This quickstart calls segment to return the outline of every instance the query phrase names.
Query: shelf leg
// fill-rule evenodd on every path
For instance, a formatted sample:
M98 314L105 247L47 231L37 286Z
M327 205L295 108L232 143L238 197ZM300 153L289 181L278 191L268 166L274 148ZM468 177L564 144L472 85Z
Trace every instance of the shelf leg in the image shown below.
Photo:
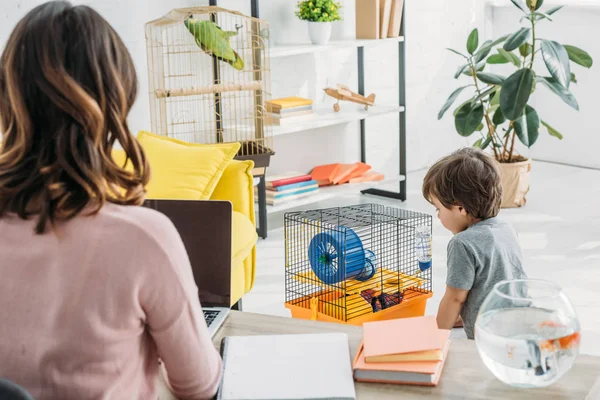
M264 174L260 176L259 184L257 188L258 196L258 208L259 206L258 214L259 224L257 230L257 235L263 239L267 239L267 213L266 206L267 208L266 199L266 185L265 176Z
M358 94L365 96L364 79L364 47L357 47L358 81ZM365 135L366 123L365 119L360 119L360 156L361 162L366 163L366 139Z
M399 192L376 189L368 189L361 191L361 193L396 199L405 201L407 197L406 180L407 182L406 172L406 110L399 113L399 174L405 178L399 182ZM399 67L398 69L399 77L398 81L399 91L399 106L405 106L406 102L406 80L405 57L405 42L406 38L405 31L405 19L406 7L404 7L401 24L401 30L400 35L404 37L404 41L399 41L398 46ZM358 67L359 75L359 91L362 85L363 93L364 96L364 54L360 50L364 48L359 47ZM361 158L364 163L365 140L364 135L364 120L361 120Z

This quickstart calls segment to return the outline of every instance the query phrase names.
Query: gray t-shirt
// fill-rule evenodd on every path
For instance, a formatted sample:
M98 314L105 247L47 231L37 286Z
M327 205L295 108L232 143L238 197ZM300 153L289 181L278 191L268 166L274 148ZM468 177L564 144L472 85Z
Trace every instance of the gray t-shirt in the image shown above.
M469 340L474 338L474 327L478 312L483 302L496 283L508 279L522 279L527 277L523 268L522 254L515 230L507 223L495 217L477 223L457 234L450 240L447 250L447 285L458 289L469 290L467 299L463 306L460 314L464 322L464 329Z

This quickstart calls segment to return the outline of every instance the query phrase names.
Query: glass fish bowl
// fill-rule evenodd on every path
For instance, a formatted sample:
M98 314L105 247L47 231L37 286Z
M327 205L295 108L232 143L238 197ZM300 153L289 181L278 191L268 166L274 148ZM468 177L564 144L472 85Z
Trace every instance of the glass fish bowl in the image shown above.
M479 354L487 368L501 381L512 386L524 388L536 388L548 386L559 380L572 366L579 352L580 338L580 324L573 306L561 288L553 283L541 280L513 280L498 282L481 306L475 326L475 339Z

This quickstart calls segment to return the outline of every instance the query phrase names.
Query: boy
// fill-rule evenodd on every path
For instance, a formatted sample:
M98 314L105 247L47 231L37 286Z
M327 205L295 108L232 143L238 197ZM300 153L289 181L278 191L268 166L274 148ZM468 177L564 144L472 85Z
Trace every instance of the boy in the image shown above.
M464 148L444 157L434 164L425 176L422 189L424 197L435 206L439 218L443 226L454 234L448 245L447 252L447 287L439 308L437 319L439 328L450 329L463 323L466 334L469 339L474 339L474 327L478 312L484 300L495 284L502 280L527 278L523 266L521 250L515 233L511 226L496 217L500 208L502 193L501 179L495 160L480 150L472 148Z

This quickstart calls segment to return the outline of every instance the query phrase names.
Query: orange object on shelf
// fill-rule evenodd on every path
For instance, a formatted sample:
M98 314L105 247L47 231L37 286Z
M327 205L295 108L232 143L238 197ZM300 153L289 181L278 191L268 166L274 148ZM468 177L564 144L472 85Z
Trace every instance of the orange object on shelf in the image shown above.
M334 178L338 172L340 168L339 162L334 164L330 164L318 166L313 169L310 174L313 180L317 181L319 186L327 186L332 184Z
M349 179L340 183L347 183L351 181L353 179L359 178L365 174L365 173L371 169L371 166L362 162L357 162L356 165L356 169L352 172L348 178Z
M371 166L365 163L361 162L358 162L352 165L356 166L354 168L348 176L343 179L339 181L339 184L348 183L353 179L359 178L363 176L365 173L371 169Z
M358 166L355 162L352 164L341 164L336 174L334 175L332 180L333 184L341 184L349 181L349 177L357 170Z
M350 179L349 183L358 183L365 182L380 181L384 179L384 175L378 172L372 170L368 170L370 171L365 172L362 176Z

